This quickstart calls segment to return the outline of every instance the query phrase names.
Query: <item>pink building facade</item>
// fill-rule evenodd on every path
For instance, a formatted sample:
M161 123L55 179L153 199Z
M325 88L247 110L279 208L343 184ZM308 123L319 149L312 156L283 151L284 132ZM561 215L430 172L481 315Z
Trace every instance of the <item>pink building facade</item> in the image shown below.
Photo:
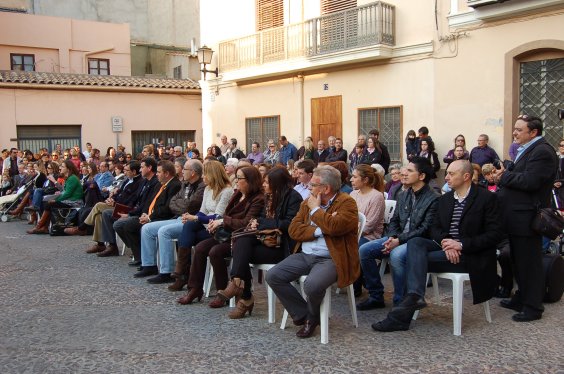
M0 136L2 148L12 147L29 148L34 151L41 147L53 148L57 143L67 146L78 142L83 149L87 141L103 151L108 147L122 143L128 152L134 152L145 143L161 136L169 144L181 145L188 140L198 141L202 138L200 89L197 83L188 79L181 80L131 77L129 25L115 24L31 15L0 12Z

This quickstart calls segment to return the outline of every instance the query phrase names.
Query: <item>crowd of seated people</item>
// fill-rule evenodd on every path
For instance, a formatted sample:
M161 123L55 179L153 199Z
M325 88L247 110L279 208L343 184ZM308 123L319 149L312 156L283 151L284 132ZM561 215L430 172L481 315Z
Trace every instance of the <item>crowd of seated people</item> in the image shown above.
M529 127L530 136L520 138L514 163L497 167L494 160L481 166L468 160L472 156L482 161L496 152L487 148L487 136L480 135L478 151L466 152L464 136L457 135L453 149L443 159L448 166L442 195L433 187L438 161L426 128L408 134L408 164L391 164L386 146L379 141L377 130L361 137L348 157L339 138L319 139L315 150L312 139L307 139L299 151L284 137L269 141L263 153L256 141L247 157L238 147L236 139L221 138L223 144L210 146L204 160L193 143L186 150L150 144L144 147L140 160L109 148L104 159L96 160L97 150L89 147L83 160L77 165L78 149L68 149L60 160L54 160L51 154L40 154L36 161L24 156L19 162L17 149L5 155L4 174L15 183L5 190L9 194L20 185L34 181L12 214L20 215L26 207L40 217L29 234L45 234L52 209L81 208L79 224L64 231L70 235L91 235L94 244L85 251L100 257L118 256L118 236L133 253L129 265L137 269L134 278L146 278L150 284L168 284L168 291L188 290L177 302L186 306L204 297L204 281L208 259L213 271L217 294L208 304L211 308L225 307L231 298L236 297L236 307L228 313L229 318L239 319L252 314L254 302L250 264L275 264L266 274L266 279L298 328L297 337L304 338L311 336L320 322L319 308L328 286L344 287L354 283L360 311L387 307L378 261L388 257L393 286L392 309L385 320L372 324L375 331L407 330L414 312L426 306L424 276L431 269L469 273L475 304L495 296L504 298L502 306L519 312L513 320L528 321L541 318L542 309L523 285L527 278L516 265L511 253L516 234L506 230L513 215L502 212L498 200L504 201L504 194L520 188L515 181L527 178L519 169L519 159L530 158L534 144L544 147L541 124L535 119ZM280 246L268 247L253 233L269 229L280 229ZM386 199L395 201L395 210L389 222L384 224ZM301 275L308 275L304 285L305 299L292 285ZM555 160L554 172L539 176L552 187L558 166ZM358 233L358 212L367 217L363 231ZM503 273L497 277L496 249ZM513 275L517 280L518 291L513 291ZM232 258L230 269L226 258Z

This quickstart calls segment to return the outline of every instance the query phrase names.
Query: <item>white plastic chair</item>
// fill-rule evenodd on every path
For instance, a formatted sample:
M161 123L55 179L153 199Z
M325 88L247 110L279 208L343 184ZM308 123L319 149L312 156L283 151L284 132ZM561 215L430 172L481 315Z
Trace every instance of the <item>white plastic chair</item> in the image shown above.
M463 306L463 298L464 282L470 280L469 273L428 273L431 277L433 286L434 294L437 303L440 301L438 283L438 278L449 279L452 281L453 307L453 335L457 336L461 336L461 329ZM486 320L490 323L492 322L489 301L485 301L483 304ZM413 321L417 318L419 310L413 315Z
M329 319L331 312L331 303L332 285L326 289L324 297L320 306L320 318L321 340L321 344L327 344L329 340L328 328L329 326ZM347 297L354 327L358 327L358 322L355 298L353 284L346 287L347 291ZM358 217L359 223L357 239L359 239L366 223L366 218L363 213L358 212ZM303 284L307 278L307 274L299 278L302 297L307 298L303 288ZM285 309L280 329L285 329L288 317L288 313Z
M206 270L204 279L204 283L203 288L204 286L205 297L208 298L211 290L211 286L214 275L214 271L210 261L209 256L207 258ZM231 307L235 307L235 297L234 297L230 299L229 306ZM230 260L230 264L228 269L230 269L232 264L232 257Z
M266 280L266 273L277 264L250 264L254 269L261 270L264 272L263 280L267 288L268 308L268 323L275 323L276 309L276 295L268 284Z
M394 213L396 206L397 202L394 200L385 200L385 205L384 220L384 224L389 224Z
M390 223L391 219L393 216L396 206L397 202L394 200L385 200L384 225L385 224L386 225ZM384 257L380 262L380 269L379 271L381 280L384 276L385 270L387 265L389 261L389 257Z

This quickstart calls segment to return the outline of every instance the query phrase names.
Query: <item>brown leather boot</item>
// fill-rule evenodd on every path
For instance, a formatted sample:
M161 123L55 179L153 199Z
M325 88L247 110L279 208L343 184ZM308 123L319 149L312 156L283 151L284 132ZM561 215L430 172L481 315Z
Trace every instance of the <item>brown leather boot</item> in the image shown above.
M33 229L26 231L29 234L47 234L49 233L48 224L50 217L50 211L45 210L47 211L44 211L39 221L36 226Z
M29 225L35 225L37 222L37 212L35 211L30 211L29 216L28 226Z
M24 208L28 205L30 199L29 198L30 195L29 192L27 192L18 206L13 210L11 210L7 213L10 215L19 217L22 213Z
M189 263L191 252L191 248L187 248L179 247L177 251L177 260L174 272L171 276L176 279L175 283L169 286L168 289L171 291L181 291L188 280L189 276Z
M242 279L238 278L233 278L227 285L226 289L218 291L217 296L225 301L230 300L233 296L238 298L242 295L244 288L245 283Z
M182 291L185 285L187 285L187 278L183 275L177 276L179 275L177 275L174 283L168 286L168 290L173 291Z

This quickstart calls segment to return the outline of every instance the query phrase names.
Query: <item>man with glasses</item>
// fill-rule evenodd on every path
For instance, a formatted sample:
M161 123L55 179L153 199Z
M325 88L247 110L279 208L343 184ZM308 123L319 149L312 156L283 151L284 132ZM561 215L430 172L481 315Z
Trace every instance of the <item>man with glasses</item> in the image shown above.
M102 160L99 165L99 173L94 176L94 180L98 186L99 190L106 194L107 188L111 186L114 180L114 176L112 174L109 170L108 163Z
M182 185L178 193L171 198L169 206L171 211L175 216L170 219L147 223L141 227L141 258L143 269L147 269L145 273L159 271L157 276L147 279L148 283L157 284L168 283L174 281L172 274L175 262L174 257L175 246L172 240L180 237L183 227L183 213L195 215L201 207L205 185L202 178L203 172L203 165L199 160L191 159L184 164ZM157 267L157 249L160 257L160 271ZM187 266L187 260L179 258L179 262ZM171 290L175 290L174 286Z
M115 231L132 251L134 258L132 266L137 264L141 265L141 237L140 233L143 226L151 222L167 220L173 217L174 215L170 208L170 200L181 189L181 183L176 176L176 170L173 163L167 160L158 161L156 177L158 181L154 187L152 193L145 198L140 209L135 209L129 212L129 217L120 219L114 223L113 227ZM140 270L134 277L142 277L150 275L156 275L159 271L151 267L145 268L142 265Z
M358 228L358 211L356 203L348 194L340 192L341 184L341 176L338 170L325 164L315 169L310 182L311 195L300 207L299 212L292 221L288 230L290 237L298 243L294 253L273 267L266 275L267 282L280 300L292 318L295 326L302 326L295 336L301 338L307 338L312 336L320 321L320 306L327 288L337 281L338 288L343 288L353 283L360 275L357 234ZM292 284L303 275L308 275L303 287L308 300L303 297Z
M513 134L514 140L520 145L514 163L504 162L499 170L495 170L495 180L499 187L498 195L501 202L502 216L502 223L508 235L518 290L511 299L501 301L501 306L519 312L511 317L515 322L527 322L540 319L544 310L542 302L545 292L542 246L542 236L531 229L532 223L538 209L550 206L551 202L551 191L558 167L558 160L553 149L542 135L543 131L543 123L540 118L521 114L515 121Z

